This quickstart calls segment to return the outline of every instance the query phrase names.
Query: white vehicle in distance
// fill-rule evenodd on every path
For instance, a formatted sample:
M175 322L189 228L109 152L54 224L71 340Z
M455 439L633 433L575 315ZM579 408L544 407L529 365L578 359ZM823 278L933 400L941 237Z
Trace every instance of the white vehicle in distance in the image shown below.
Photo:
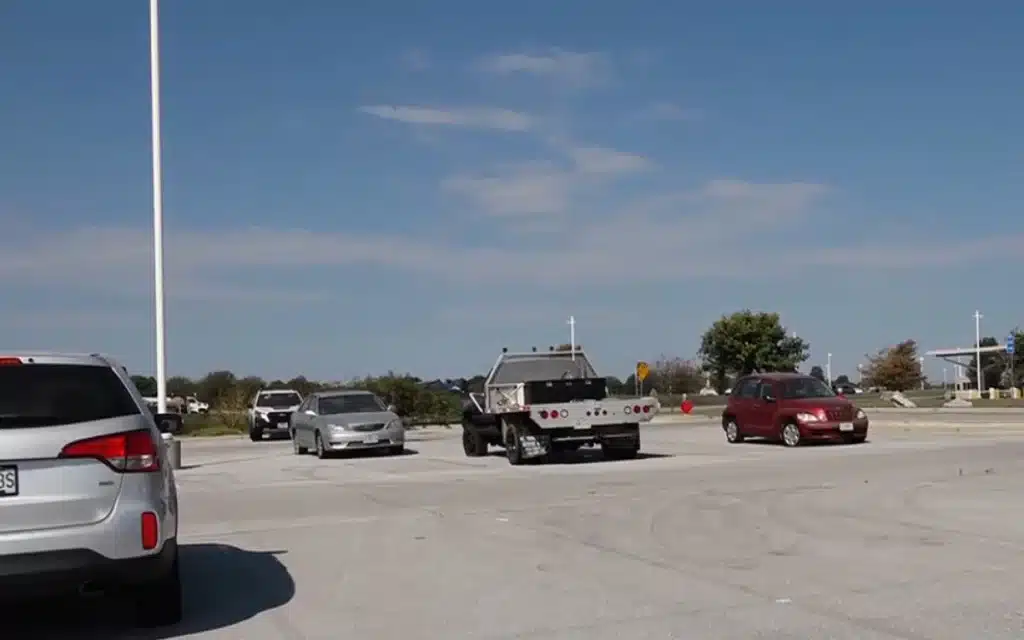
M134 602L137 624L148 627L175 624L182 618L182 598L178 556L178 500L175 481L160 432L175 431L182 419L179 414L152 414L122 365L99 354L83 355L24 353L0 356L0 597L27 598L120 590Z
M189 396L185 398L185 404L188 414L204 414L209 412L209 404L201 401L196 396Z
M290 389L271 389L258 391L248 412L250 439L255 442L263 440L264 433L273 436L284 436L289 434L290 423L292 414L302 402L303 398L297 391Z

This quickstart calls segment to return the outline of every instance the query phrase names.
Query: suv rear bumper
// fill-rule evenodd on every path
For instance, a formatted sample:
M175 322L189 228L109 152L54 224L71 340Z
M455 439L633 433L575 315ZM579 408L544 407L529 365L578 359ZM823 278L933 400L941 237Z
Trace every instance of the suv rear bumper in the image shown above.
M151 555L121 559L110 559L90 549L70 549L17 554L0 556L0 597L27 597L44 594L73 591L85 585L105 588L143 584L158 578L171 569L178 552L176 538L167 539L160 551Z

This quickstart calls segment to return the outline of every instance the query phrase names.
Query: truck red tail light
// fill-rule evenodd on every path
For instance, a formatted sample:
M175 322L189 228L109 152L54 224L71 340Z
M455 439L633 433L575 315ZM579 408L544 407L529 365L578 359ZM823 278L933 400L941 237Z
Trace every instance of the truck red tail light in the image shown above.
M160 470L159 455L156 443L148 430L139 430L90 438L74 442L64 447L59 457L64 459L89 458L101 460L116 471L123 473L151 472Z
M644 405L642 409L643 413L646 413L644 414L650 413L651 408L650 405Z
M540 410L539 415L542 419L546 419L550 416L547 410Z
M16 357L0 357L0 366L15 366L23 364L21 359Z
M641 413L642 409L640 405L634 405L632 409L633 413Z

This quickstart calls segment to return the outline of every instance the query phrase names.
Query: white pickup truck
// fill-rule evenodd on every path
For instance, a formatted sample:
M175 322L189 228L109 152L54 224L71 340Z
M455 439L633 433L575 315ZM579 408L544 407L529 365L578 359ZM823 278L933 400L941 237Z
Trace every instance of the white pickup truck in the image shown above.
M197 397L193 396L185 397L185 404L188 414L203 414L208 413L210 408L208 403L200 401Z
M261 441L265 432L269 435L288 435L290 431L291 414L297 409L302 402L302 396L297 391L289 389L271 389L258 391L248 412L249 432L251 441Z

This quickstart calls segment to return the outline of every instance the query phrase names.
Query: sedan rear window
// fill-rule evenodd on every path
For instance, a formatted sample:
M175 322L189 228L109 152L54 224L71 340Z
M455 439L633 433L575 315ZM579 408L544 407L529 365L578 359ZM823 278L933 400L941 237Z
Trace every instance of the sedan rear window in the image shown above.
M135 415L141 413L132 395L114 371L105 367L88 365L48 364L28 364L17 366L0 366L0 428L18 428L63 425Z

